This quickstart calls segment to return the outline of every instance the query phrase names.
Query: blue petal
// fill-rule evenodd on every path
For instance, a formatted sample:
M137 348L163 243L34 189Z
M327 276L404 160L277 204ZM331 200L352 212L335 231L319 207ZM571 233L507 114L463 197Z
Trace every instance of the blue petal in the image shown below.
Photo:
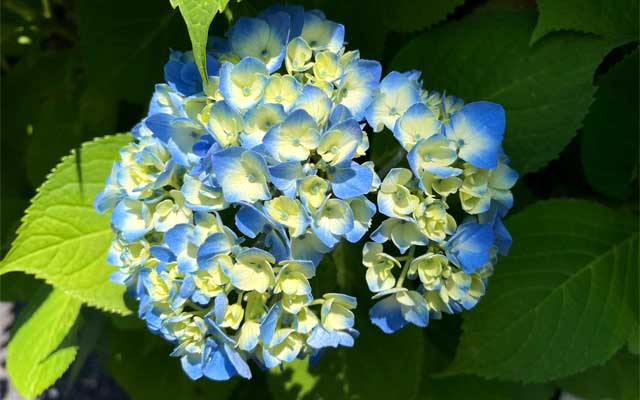
M454 114L446 129L446 136L456 141L459 147L459 157L473 165L479 168L495 168L503 137L506 123L505 112L502 106L492 102L480 101L465 105L461 110Z
M181 365L183 369L190 379L195 380L203 376L202 365L202 354L193 354L189 353L181 357Z
M371 322L380 328L384 332L388 334L395 332L407 325L407 322L404 317L402 312L400 302L399 304L394 294L378 302L369 310L369 315Z
M226 233L219 232L211 235L205 240L199 248L197 256L199 260L206 260L210 259L216 255L221 254L226 254L231 251L235 243L230 240Z
M371 188L373 180L373 172L368 167L352 162L350 166L337 166L329 170L331 175L330 179L332 186L332 190L336 197L343 199L355 197L368 193Z
M376 209L375 205L365 197L363 195L360 199L364 202L364 206L359 205L357 209L353 206L353 200L350 205L354 216L354 228L345 236L348 241L355 243L359 241L366 233L369 229L373 215L375 215Z
M127 241L132 242L140 238L152 229L151 220L151 216L148 208L146 204L135 200L121 200L114 208L111 218L112 225L121 232L123 236Z
M355 120L362 121L368 108L374 99L381 76L381 66L379 62L368 60L354 60L345 67L345 75L338 90L339 96L339 104L346 106L353 113Z
M271 182L288 197L295 197L297 189L297 181L305 176L302 165L296 161L290 161L277 164L274 166L269 167Z
M226 343L224 343L223 348L229 360L235 369L237 374L247 379L250 379L252 375L249 367L246 361L242 357L239 352L235 350Z
M289 15L290 19L290 37L292 38L300 35L301 34L304 22L304 8L301 6L292 5L274 4L258 14L258 18L266 18L279 12L283 12Z
M264 214L253 206L249 205L242 205L235 215L235 222L236 226L240 232L249 237L254 238L259 234L265 231L269 223Z
M203 369L203 374L212 380L221 381L229 379L237 374L236 369L229 359L226 353L225 354L220 346L211 351L210 358Z
M488 224L465 223L459 226L457 230L447 243L445 250L447 256L451 262L460 268L466 273L472 273L489 261L490 257L489 251L493 244L494 240L494 236L492 226Z

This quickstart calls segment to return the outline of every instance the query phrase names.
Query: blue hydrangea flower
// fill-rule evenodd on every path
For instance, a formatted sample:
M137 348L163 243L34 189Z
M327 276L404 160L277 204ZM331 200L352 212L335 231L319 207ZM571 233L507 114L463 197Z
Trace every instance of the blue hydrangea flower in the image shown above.
M343 241L357 242L368 232L377 207L366 196L381 184L373 164L365 158L369 144L364 114L379 92L381 69L379 62L360 59L358 52L344 49L344 26L327 19L323 13L290 6L274 6L254 18L240 17L223 38L210 38L207 48L208 85L204 86L191 52L172 52L165 69L165 83L156 85L147 116L133 129L135 140L123 148L104 189L94 202L98 212L110 211L115 236L107 259L119 269L111 279L125 285L139 303L138 315L150 329L176 345L173 353L191 379L227 380L234 376L250 377L249 359L267 369L307 356L318 357L326 347L352 346L359 333L353 328L356 299L343 294L314 293L312 281L323 257Z
M419 73L412 71L402 73L393 71L383 79L374 100L367 109L366 118L375 131L389 130L399 143L397 161L404 155L410 168L390 168L377 192L378 211L386 217L370 235L373 242L366 243L363 249L363 265L367 268L366 281L377 302L369 312L370 320L386 333L392 333L409 324L425 327L430 318L440 318L443 313L456 313L474 307L484 294L487 281L500 255L507 255L512 240L502 221L513 204L512 188L519 176L510 166L501 146L505 128L505 113L500 105L484 101L464 104L461 99L423 90Z
M273 368L306 357L316 360L328 347L353 346L359 334L354 328L357 299L341 293L317 293L313 281L324 257L344 241L357 243L369 232L379 207L381 221L362 250L367 285L378 301L369 314L373 323L389 334L409 324L425 327L431 318L472 308L481 298L498 256L506 254L512 241L502 221L514 201L510 191L518 177L501 148L505 125L504 109L490 102L464 104L461 99L423 90L419 71L391 72L381 80L381 65L345 48L345 28L317 10L306 11L301 7L274 5L254 18L240 17L224 37L210 37L207 46L208 85L203 84L191 52L172 51L164 70L166 82L156 85L147 116L131 130L135 140L124 147L94 205L98 212L110 212L114 236L107 261L119 268L110 279L127 286L127 292L138 301L138 314L152 332L171 342L186 374L193 379L227 380L235 376L251 378L250 360L261 368ZM387 129L399 141L397 161L406 156L406 166L378 166L368 159L369 133ZM386 171L382 182L377 172Z

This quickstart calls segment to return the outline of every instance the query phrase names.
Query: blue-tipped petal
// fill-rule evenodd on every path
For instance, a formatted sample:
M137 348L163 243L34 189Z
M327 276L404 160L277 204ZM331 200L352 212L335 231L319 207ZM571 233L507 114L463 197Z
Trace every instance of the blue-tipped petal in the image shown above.
M111 218L111 224L117 229L122 232L123 237L128 241L132 242L140 238L152 229L151 216L148 208L146 204L142 202L134 200L122 200L114 208Z
M234 107L240 110L246 110L256 105L261 99L268 77L268 71L263 62L253 57L244 57L238 64L234 65L228 62L224 63L220 70L220 76L219 89L226 101Z
M494 235L492 226L488 224L467 223L459 226L457 230L447 243L445 249L447 257L454 264L460 268L466 273L472 273L490 260L490 250L494 242Z
M212 164L218 180L223 190L223 194L226 201L231 202L244 202L253 203L259 200L268 200L271 196L268 187L268 172L266 163L261 155L254 151L244 149L237 147L231 147L212 155Z
M455 113L446 128L446 136L455 141L458 147L458 153L460 158L479 168L493 168L497 167L498 156L504 133L506 121L504 109L499 104L483 101L466 104L459 112Z

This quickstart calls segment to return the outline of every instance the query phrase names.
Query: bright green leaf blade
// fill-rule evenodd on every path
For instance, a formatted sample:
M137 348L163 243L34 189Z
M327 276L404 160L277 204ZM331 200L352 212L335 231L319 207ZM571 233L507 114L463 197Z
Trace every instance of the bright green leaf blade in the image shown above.
M458 22L449 23L420 35L400 51L392 63L392 70L419 69L423 71L425 86L430 89L444 90L469 102L483 100L497 102L505 107L507 119L507 129L504 140L504 147L514 166L521 173L533 172L541 168L558 155L576 133L586 113L595 89L592 84L594 71L602 59L615 44L611 41L577 33L558 33L542 40L533 47L529 47L529 36L535 22L535 14L526 12L495 12L466 17Z
M640 368L639 370L640 361L637 356L632 355L624 351L621 351L604 365L592 368L581 373L558 382L556 383L565 391L589 400L610 399L627 399L631 400L640 398Z
M638 50L628 56L613 67L601 79L595 96L596 98L584 122L583 135L581 146L582 162L587 180L599 193L622 200L633 191L631 183L638 175L638 138L640 113L639 108L638 79L639 63Z
M45 288L37 293L32 302L23 312L20 317L24 321L12 336L7 349L7 371L12 382L21 395L28 399L33 399L50 386L66 371L75 358L78 349L77 345L69 345L69 334L76 320L81 307L81 302L57 289L50 292L49 288Z
M307 361L299 362L285 369L284 373L270 373L269 382L272 392L277 399L342 399L346 400L367 399L415 399L418 394L423 364L423 330L413 327L408 327L392 335L385 334L371 324L365 313L359 313L355 319L361 334L357 339L353 348L328 349L317 363L306 372ZM358 309L367 310L367 306L359 305Z
M476 308L464 316L463 333L453 365L448 369L453 373L473 373L484 377L527 382L541 382L570 375L606 361L625 344L637 319L638 289L638 233L636 220L592 202L569 200L557 200L537 203L507 220L506 224L513 237L513 246L508 257L501 259L491 280L487 295Z
M538 40L549 32L563 30L572 30L597 34L610 37L623 39L627 41L638 41L638 17L639 13L638 0L537 0L540 17L531 38L532 43Z
M206 68L206 48L208 37L208 31L215 15L219 12L223 12L230 0L180 0L170 3L174 6L178 6L187 26L192 45L195 62L199 70L204 82L208 82L208 76Z
M13 246L0 265L0 274L12 271L20 271L31 274L46 281L67 294L87 304L104 310L125 314L130 312L123 301L124 287L109 281L109 275L116 269L106 263L106 255L113 235L110 226L109 216L98 214L93 208L93 199L102 188L121 147L132 139L128 134L114 135L83 144L80 151L65 157L39 189L26 213ZM78 162L82 177L78 176Z

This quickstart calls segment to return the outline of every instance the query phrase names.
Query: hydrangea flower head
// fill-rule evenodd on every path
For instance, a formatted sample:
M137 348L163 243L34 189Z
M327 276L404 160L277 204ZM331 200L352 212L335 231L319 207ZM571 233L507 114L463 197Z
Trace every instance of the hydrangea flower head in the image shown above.
M275 6L261 13L257 18L240 17L224 38L210 38L207 57L209 84L204 88L191 52L172 52L165 69L165 83L157 85L147 115L133 130L135 141L124 147L95 206L100 211L111 210L114 238L108 260L120 269L111 279L126 285L139 302L138 314L153 332L176 344L173 356L179 357L186 373L192 378L228 379L234 376L250 377L249 359L264 368L271 368L309 355L315 358L327 347L352 346L359 333L353 328L356 299L344 294L313 292L312 281L321 259L341 241L358 242L368 230L377 207L365 196L376 189L378 178L371 165L362 162L369 144L363 116L378 92L381 70L379 62L360 59L358 51L345 51L343 26L328 20L320 11L304 11L301 7Z
M391 72L381 81L381 65L345 48L343 26L327 19L321 11L292 6L273 6L253 18L241 17L223 38L211 37L207 47L207 85L198 74L191 52L172 52L164 70L166 83L156 85L147 116L132 130L134 141L124 147L94 205L99 212L110 211L114 236L107 260L119 268L111 279L124 285L139 303L138 314L150 330L176 345L172 355L179 358L185 373L192 379L226 380L236 376L251 378L250 362L262 368L273 368L308 356L315 361L327 347L353 346L359 332L354 329L356 299L346 294L314 292L313 279L324 257L343 241L357 243L365 237L378 210L385 218L362 249L367 284L379 301L370 311L371 321L388 334L410 323L425 327L431 318L473 307L482 295L498 254L507 254L511 239L501 220L514 202L510 190L517 178L501 148L506 118L500 105L486 102L469 103L423 90L419 72ZM406 166L377 166L367 159L368 131L379 132L386 129L399 141L397 152L406 156ZM388 171L381 182L376 171Z
M382 82L375 99L368 108L367 119L374 129L381 130L386 127L391 131L406 155L407 168L393 168L386 174L377 193L378 210L387 217L370 235L373 242L366 243L363 250L363 265L367 268L366 281L377 302L369 312L371 321L386 333L392 333L409 324L426 327L430 318L440 318L443 313L455 313L474 307L482 296L498 256L507 254L512 239L501 221L514 202L510 191L519 176L508 165L508 160L501 147L505 126L505 113L500 105L484 101L465 104L459 99L423 90L415 72L401 73L391 72Z

